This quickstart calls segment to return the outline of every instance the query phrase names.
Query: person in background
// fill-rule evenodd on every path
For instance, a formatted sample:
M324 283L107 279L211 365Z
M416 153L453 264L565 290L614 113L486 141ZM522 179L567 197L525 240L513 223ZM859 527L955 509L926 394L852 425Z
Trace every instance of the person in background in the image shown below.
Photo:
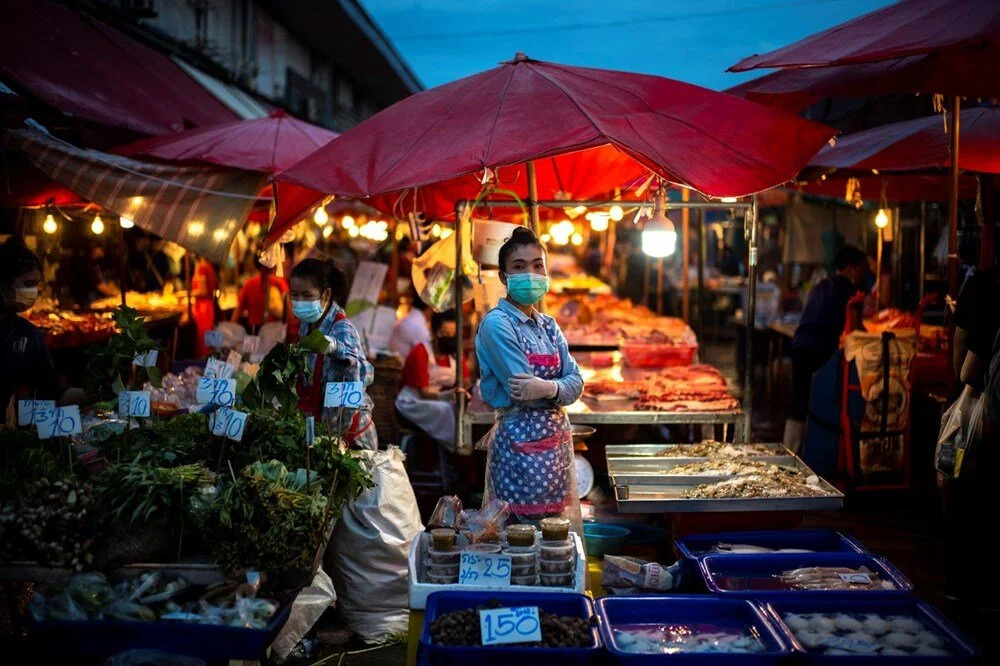
M954 316L955 329L952 360L955 374L961 381L977 390L981 390L986 367L992 355L993 345L1000 329L1000 266L995 266L976 273L969 278L960 293Z
M194 269L191 286L193 302L193 315L197 329L196 348L196 357L200 358L208 355L208 349L204 342L204 334L214 328L216 315L215 296L218 286L217 274L213 265L205 258L200 257Z
M623 247L624 261L623 260L624 271L621 293L622 297L629 299L635 305L649 305L646 301L646 268L648 259L642 251L640 238L638 233L633 233Z
M433 344L425 341L416 343L407 356L401 372L401 388L395 403L397 409L402 416L417 425L449 452L455 452L455 416L454 401L456 390L456 314L454 309L432 315ZM463 359L463 376L468 377L468 368Z
M60 405L84 403L86 399L84 391L78 388L63 389L59 384L53 360L45 342L44 333L21 315L34 305L42 278L40 262L36 255L18 240L11 237L0 248L0 405L9 415L13 399L35 399L56 400Z
M239 290L237 305L232 314L231 321L239 323L243 319L250 334L256 334L264 323L283 321L285 299L288 292L288 285L284 279L273 275L273 270L262 263L259 258L255 256L254 263L258 273L246 281Z
M838 348L840 337L845 329L848 303L863 287L868 268L868 260L865 254L855 246L847 245L838 252L834 262L836 274L819 282L810 293L792 342L793 384L793 404L785 426L784 445L795 453L801 448L813 374L825 364ZM862 329L861 313L859 300L856 306L851 306L850 330Z
M729 245L723 247L720 258L719 265L720 274L727 276L741 276L741 270L740 259Z
M423 302L414 290L410 292L411 309L408 314L394 324L389 341L389 349L406 359L413 347L418 344L430 342L431 332L429 327L431 316L430 306Z
M88 308L93 301L115 294L117 290L115 286L106 283L103 278L102 267L104 259L104 248L100 245L95 244L88 246L77 246L65 266L60 265L59 276L59 282L67 287L69 293L74 303L81 308Z

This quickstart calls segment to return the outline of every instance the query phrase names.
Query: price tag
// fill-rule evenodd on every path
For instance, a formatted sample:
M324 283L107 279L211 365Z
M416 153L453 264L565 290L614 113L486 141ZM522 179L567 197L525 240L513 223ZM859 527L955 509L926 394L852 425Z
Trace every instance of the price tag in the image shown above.
M204 342L205 346L215 348L221 348L224 343L222 331L212 330L206 332L204 336Z
M866 573L840 573L839 576L845 582L849 584L856 584L871 585L872 583L870 576Z
M18 400L18 426L31 426L35 421L35 415L36 411L47 409L55 409L55 400Z
M526 606L522 607L488 609L479 611L482 645L489 645L538 642L542 640L540 628L540 621L537 607Z
M35 410L35 423L38 429L38 439L45 439L82 433L81 421L79 407L75 405L69 406Z
M151 350L145 353L140 353L136 354L133 360L133 365L141 367L151 367L156 365L158 356L158 350Z
M231 350L228 355L226 361L229 365L236 369L240 368L243 360L242 356L239 352L235 350Z
M213 414L210 424L214 435L223 436L229 439L241 442L245 427L247 418L247 413L231 409L226 407L222 407Z
M242 351L247 354L253 354L259 351L260 345L260 337L247 335L242 339Z
M345 407L360 408L364 393L364 388L362 382L327 382L324 399L324 407Z
M314 446L315 428L315 417L312 415L307 415L305 420L306 430L306 443L308 448L312 448Z
M210 378L228 379L232 377L235 371L234 367L228 363L215 358L207 358L204 376Z
M203 377L199 379L196 396L197 403L215 404L229 406L233 405L235 401L235 379L228 379Z
M150 417L150 391L122 391L119 395L119 416L124 417L128 416L133 417Z
M459 584L468 585L480 585L500 587L510 587L511 559L509 555L489 554L462 552L460 561Z

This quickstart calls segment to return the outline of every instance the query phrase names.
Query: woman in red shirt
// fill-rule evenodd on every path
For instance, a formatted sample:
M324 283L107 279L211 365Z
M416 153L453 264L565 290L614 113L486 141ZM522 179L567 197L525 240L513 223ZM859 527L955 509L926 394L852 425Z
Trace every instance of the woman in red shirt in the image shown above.
M205 333L213 329L215 322L215 296L218 285L218 280L215 268L206 258L201 257L195 267L191 285L193 300L193 315L197 329L196 350L196 357L205 357L209 353L204 341Z
M284 302L289 289L285 279L273 275L273 270L261 263L259 258L254 258L258 273L246 281L239 291L237 305L230 319L237 324L244 318L249 333L256 334L264 323L279 321L283 320Z

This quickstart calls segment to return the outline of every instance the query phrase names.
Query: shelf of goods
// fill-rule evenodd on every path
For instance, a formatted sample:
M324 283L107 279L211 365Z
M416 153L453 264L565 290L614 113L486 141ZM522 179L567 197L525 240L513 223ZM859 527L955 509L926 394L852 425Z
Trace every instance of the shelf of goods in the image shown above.
M32 309L26 318L45 333L46 345L51 349L62 349L85 346L105 341L115 332L114 324L111 318L111 312L95 311L78 312L54 309ZM148 312L140 311L140 315L146 318L144 324L147 329L165 324L177 324L181 314L180 310L168 310L162 309Z
M697 350L697 339L691 328L680 318L659 316L644 306L633 306L631 302L609 295L585 295L566 293L562 294L551 294L545 298L546 311L554 317L563 331L571 350L597 349L614 350L625 342L640 343L654 343L675 348L679 354L677 364L687 357L686 364Z
M656 444L610 445L606 447L607 469L614 487L619 511L639 513L823 510L843 508L844 496L828 482L817 476L796 456L778 444L737 445L708 441L698 444Z

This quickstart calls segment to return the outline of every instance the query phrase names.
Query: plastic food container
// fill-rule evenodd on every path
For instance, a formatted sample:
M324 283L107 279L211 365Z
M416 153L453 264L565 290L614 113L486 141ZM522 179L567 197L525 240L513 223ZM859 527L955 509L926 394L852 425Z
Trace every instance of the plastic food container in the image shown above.
M674 344L668 343L651 343L623 340L620 345L623 358L627 366L642 368L658 368L690 365L698 350L698 345L689 343Z
M445 551L434 550L433 548L428 550L428 560L430 565L445 565L458 564L460 559L461 551L456 549Z
M541 544L541 558L551 560L572 560L573 552L574 548L572 542L550 541L543 541Z
M529 547L534 544L535 534L535 529L533 525L512 525L507 527L507 543L513 547Z
M572 584L572 574L549 574L541 573L539 576L541 585L553 587L564 587Z
M511 576L511 585L525 585L532 586L536 584L536 577L534 573L530 575L520 576Z
M539 562L539 568L542 573L549 574L568 574L572 572L573 568L573 563L569 560L553 560L541 559Z
M501 552L501 546L498 544L481 543L479 544L472 544L465 547L463 552L468 552L482 554L496 554Z
M543 541L560 541L564 542L568 540L569 534L570 521L565 518L551 517L553 518L545 518L540 521Z
M444 576L450 577L459 575L460 567L458 563L445 565L435 565L427 563L426 567L427 573L433 575L441 577Z
M510 546L502 550L502 554L511 556L511 562L513 567L529 565L535 565L537 554L536 548L532 547Z
M447 528L436 528L431 530L431 534L433 549L440 551L447 551L454 547L455 543L455 534L454 530Z
M817 552L841 552L868 553L867 549L852 537L831 529L803 529L797 530L756 531L711 533L690 535L677 539L675 543L678 554L686 559L695 559L711 554L725 554L708 552L718 544L724 544L756 546L773 550L793 549ZM587 531L584 525L585 535Z
M458 582L458 576L457 572L453 575L436 575L429 573L427 575L427 583L442 585L445 584L453 584Z

